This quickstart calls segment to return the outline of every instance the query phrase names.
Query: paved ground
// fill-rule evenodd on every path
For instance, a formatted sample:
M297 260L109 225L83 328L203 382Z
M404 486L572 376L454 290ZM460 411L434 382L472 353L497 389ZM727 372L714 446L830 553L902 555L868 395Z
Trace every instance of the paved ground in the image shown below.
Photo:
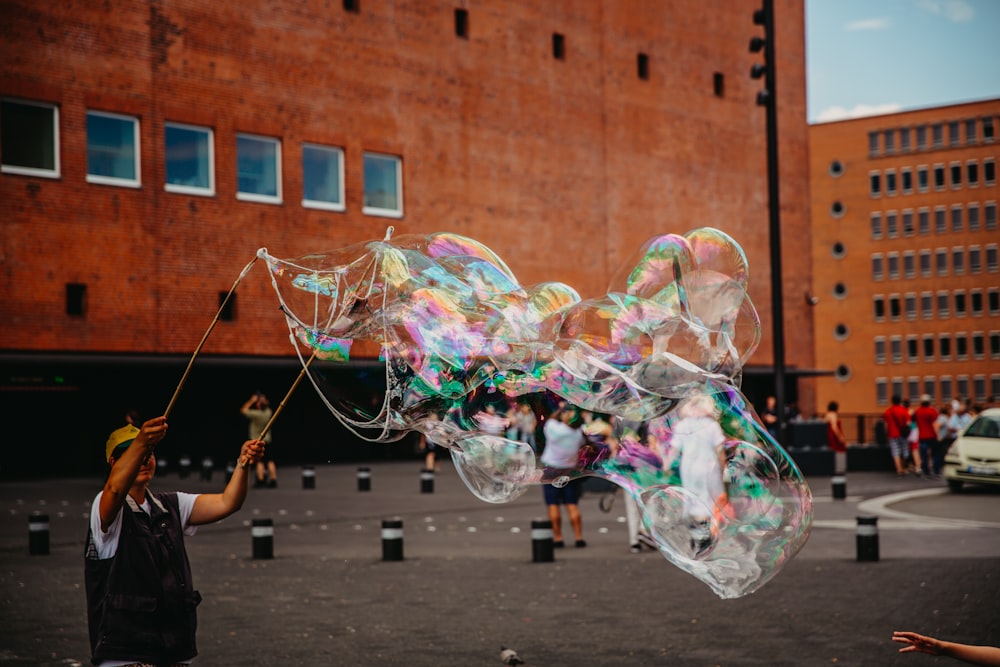
M621 502L604 514L592 494L582 500L588 548L559 550L555 563L531 563L530 521L544 514L540 489L504 506L481 503L470 494L447 463L434 480L434 494L420 493L420 463L372 464L371 492L357 492L356 466L319 466L315 489L303 490L298 469L283 469L280 488L252 491L244 510L220 524L204 527L187 542L196 584L205 598L199 612L200 665L382 665L435 666L498 665L501 643L516 649L529 667L572 665L953 665L943 658L898 655L889 638L893 629L910 629L970 642L1000 643L1000 492L975 492L957 499L974 512L930 496L943 485L881 473L849 473L846 500L832 500L830 478L809 479L816 498L816 525L805 548L774 580L752 596L721 601L707 587L652 552L629 554ZM89 504L103 479L0 482L0 665L75 665L88 663L81 554ZM856 562L856 515L879 514L879 563ZM381 519L399 516L404 522L404 562L382 561ZM250 520L269 516L275 521L274 560L253 560ZM50 555L28 555L28 516L41 511L50 515ZM203 491L222 487L218 473L212 482L167 476L157 488Z

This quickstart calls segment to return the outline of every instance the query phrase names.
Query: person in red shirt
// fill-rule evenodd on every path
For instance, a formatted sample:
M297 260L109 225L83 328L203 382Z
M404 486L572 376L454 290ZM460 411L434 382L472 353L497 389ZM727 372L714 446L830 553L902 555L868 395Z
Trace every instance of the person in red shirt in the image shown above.
M907 438L910 427L910 416L908 410L902 406L902 398L898 395L893 395L891 399L891 406L883 413L882 418L886 425L891 455L898 476L906 475L905 463L909 449Z
M935 423L938 417L938 411L931 406L931 395L924 394L921 398L920 406L914 413L914 419L918 432L919 449L921 462L922 472L925 476L930 476L932 472L936 476L940 476L940 466L933 464L933 453L937 443L937 437Z

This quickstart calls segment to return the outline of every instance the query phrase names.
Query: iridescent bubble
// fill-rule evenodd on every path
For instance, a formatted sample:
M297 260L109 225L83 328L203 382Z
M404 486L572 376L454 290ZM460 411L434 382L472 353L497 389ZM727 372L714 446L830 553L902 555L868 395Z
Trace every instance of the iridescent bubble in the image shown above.
M403 235L292 259L279 259L261 248L296 350L312 384L330 411L351 430L370 441L390 442L416 430L449 451L462 479L476 496L487 502L507 502L539 483L561 485L584 476L602 477L619 485L641 509L645 527L666 559L705 582L722 598L751 593L772 578L806 541L812 517L811 492L791 458L768 435L738 389L743 366L760 341L760 321L747 294L748 270L745 254L733 239L719 230L705 228L651 238L613 278L606 294L584 300L572 287L554 282L522 287L508 266L484 244L455 234ZM599 437L585 427L567 466L550 467L516 426L513 408L526 404L541 423L558 404L607 416L614 428ZM338 370L351 358L371 361L347 386Z

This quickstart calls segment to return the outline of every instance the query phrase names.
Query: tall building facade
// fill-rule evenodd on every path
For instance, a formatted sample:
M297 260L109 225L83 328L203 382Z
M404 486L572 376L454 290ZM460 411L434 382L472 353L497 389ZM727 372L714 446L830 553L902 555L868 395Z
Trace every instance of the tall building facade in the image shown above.
M839 401L843 412L881 414L894 394L915 403L926 393L938 404L960 396L979 402L1000 394L1000 273L998 267L997 157L1000 150L1000 98L812 126L809 131L813 236L813 253L817 365L837 370L835 376L818 381L818 399Z
M760 56L748 50L757 2L701 1L609 3L597 0L441 2L437 0L261 2L171 0L67 5L6 0L0 25L2 276L0 344L6 393L20 407L85 412L89 430L99 432L134 402L148 415L162 410L186 362L235 279L260 247L289 258L383 237L390 224L398 234L450 231L473 237L497 251L525 285L551 280L569 283L586 298L605 293L610 279L648 237L714 225L738 239L751 261L751 296L763 318L763 340L745 375L747 392L760 401L773 381L768 240L765 110L754 103L761 83L748 75ZM256 268L243 281L208 340L180 400L220 437L242 428L235 410L261 382L274 396L298 369L267 277ZM810 382L794 383L796 369L813 369L812 312L798 294L810 275L803 7L796 0L775 2L782 203L785 267L786 329L795 334L785 354L799 401L812 403Z

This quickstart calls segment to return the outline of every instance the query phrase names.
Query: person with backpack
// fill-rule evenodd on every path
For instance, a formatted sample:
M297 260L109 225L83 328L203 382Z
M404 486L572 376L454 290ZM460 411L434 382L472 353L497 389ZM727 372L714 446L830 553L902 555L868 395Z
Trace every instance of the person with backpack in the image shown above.
M900 478L906 474L905 464L909 451L908 439L911 426L910 415L908 411L902 404L902 398L898 395L892 395L891 400L891 406L883 413L882 418L886 425L890 451L897 474Z

